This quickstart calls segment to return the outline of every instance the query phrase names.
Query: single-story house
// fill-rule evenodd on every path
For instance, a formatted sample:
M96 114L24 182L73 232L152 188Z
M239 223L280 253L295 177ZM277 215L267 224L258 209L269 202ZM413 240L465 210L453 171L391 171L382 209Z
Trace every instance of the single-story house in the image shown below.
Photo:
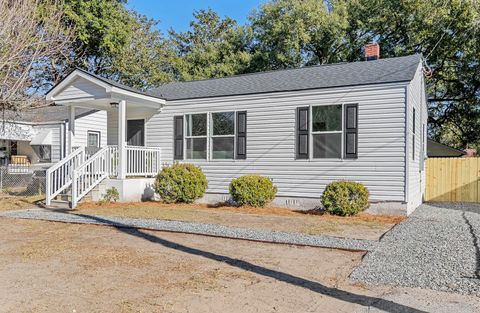
M320 196L328 183L340 180L360 181L369 189L372 207L390 213L410 214L422 201L425 188L424 162L426 155L427 104L420 54L386 59L305 67L194 81L169 83L147 92L134 89L79 69L74 70L47 94L47 99L59 106L68 107L71 115L81 108L92 109L106 112L107 142L97 154L88 159L81 159L81 149L68 149L70 155L47 172L47 204L63 190L72 190L72 206L94 189L102 191L113 186L118 190L122 201L139 200L152 192L153 178L163 165L175 162L189 162L200 166L207 176L209 187L203 201L213 202L228 200L228 185L233 178L247 174L260 174L270 177L278 188L275 205L298 208L312 208L320 204ZM68 136L70 141L76 141L76 122L69 126Z
M8 111L5 115L5 119L0 122L0 165L31 165L41 168L46 168L56 163L68 155L67 148L67 134L69 115L69 107L61 106L44 106L17 112ZM72 145L76 147L85 147L92 153L97 149L106 145L107 128L106 121L106 112L89 109L78 109L75 114L76 132L75 140Z
M430 158L435 158L456 157L462 157L466 155L466 152L446 145L435 141L428 138L427 143L427 156Z

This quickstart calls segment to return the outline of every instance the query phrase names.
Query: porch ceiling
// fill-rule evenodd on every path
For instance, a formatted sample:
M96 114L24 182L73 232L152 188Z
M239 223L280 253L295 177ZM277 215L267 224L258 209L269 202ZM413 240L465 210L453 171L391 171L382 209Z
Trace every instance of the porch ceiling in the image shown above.
M87 72L78 69L73 71L47 93L46 100L55 102L58 105L72 105L80 107L103 110L110 110L112 107L111 103L117 102L121 100L125 100L127 104L127 114L143 112L148 113L158 110L165 104L165 100L131 88Z

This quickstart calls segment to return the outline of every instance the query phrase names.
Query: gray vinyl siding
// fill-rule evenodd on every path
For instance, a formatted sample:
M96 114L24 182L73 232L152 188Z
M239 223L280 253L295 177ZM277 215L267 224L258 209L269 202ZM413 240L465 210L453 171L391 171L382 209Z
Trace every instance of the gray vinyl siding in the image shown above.
M405 198L405 117L406 89L408 83L388 84L292 92L169 101L162 110L146 122L146 145L162 148L162 158L168 163L173 162L173 116L178 115L222 111L247 111L247 160L233 160L187 161L201 166L209 181L208 193L228 193L228 186L232 178L247 174L259 174L269 176L278 187L278 196L319 198L327 183L338 180L352 180L364 183L370 191L372 201L396 201L403 202ZM358 103L359 109L358 134L358 159L330 160L295 160L295 112L297 107L303 106L342 103Z
M408 185L408 200L407 213L411 213L417 207L422 203L425 187L425 168L422 169L420 163L425 161L426 146L422 147L422 141L425 145L425 140L422 140L423 132L422 129L423 125L427 123L428 115L424 90L424 82L423 77L422 68L420 65L414 78L408 86L408 119L407 123L408 127L407 147L409 148L408 177L407 181ZM414 138L416 142L412 143L413 127L413 108L415 108L415 119L416 130ZM412 148L413 143L415 146L414 152ZM413 153L415 153L415 157L413 157Z
M77 78L70 84L63 89L55 99L57 101L75 98L79 99L83 98L88 99L106 97L105 88L99 86L85 79Z
M73 146L87 146L87 135L88 131L94 131L102 133L100 137L101 142L100 143L102 147L107 145L107 111L98 111L93 113L86 115L76 119L75 126L75 135L74 142Z

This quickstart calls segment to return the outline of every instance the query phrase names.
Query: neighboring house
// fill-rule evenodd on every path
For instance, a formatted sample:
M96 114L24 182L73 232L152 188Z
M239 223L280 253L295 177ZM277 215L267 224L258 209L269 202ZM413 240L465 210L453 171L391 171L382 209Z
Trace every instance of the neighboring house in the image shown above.
M146 193L150 193L154 176L163 163L188 162L200 165L210 182L204 201L222 201L228 198L228 185L233 178L247 174L260 174L270 177L278 188L275 204L290 207L312 208L320 204L319 198L328 183L339 180L351 180L363 183L369 190L373 206L391 213L409 214L421 203L425 187L424 161L426 157L427 106L420 55L360 62L316 66L243 75L224 78L167 84L148 92L142 92L80 70L75 70L49 92L46 98L75 112L75 106L107 111L107 136L109 145L76 171L77 180L67 180L56 189L52 182L58 169L50 171L48 203L57 194L73 184L72 205L97 186L102 190L113 186L119 189L122 201L139 200ZM75 138L74 129L70 129L69 136ZM93 172L99 174L93 180L89 175Z
M461 150L457 149L451 147L432 140L428 138L427 145L427 154L429 158L433 158L458 157L462 157L466 155L466 152Z
M46 167L59 161L67 155L68 137L66 136L68 127L69 109L63 106L49 106L31 109L19 112L7 112L4 122L0 122L0 164L28 165L32 164L41 167ZM72 145L87 147L92 150L106 145L107 128L106 119L106 112L89 109L78 109L75 117L77 135Z

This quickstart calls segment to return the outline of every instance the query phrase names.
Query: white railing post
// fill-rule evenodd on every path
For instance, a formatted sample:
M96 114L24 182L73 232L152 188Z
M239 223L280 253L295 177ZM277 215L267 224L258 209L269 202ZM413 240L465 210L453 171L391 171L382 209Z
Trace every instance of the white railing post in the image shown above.
M125 179L127 172L127 159L126 134L126 100L120 100L118 107L118 152L119 156L118 173L118 179Z
M50 176L51 174L48 168L46 171L46 176L45 193L45 203L48 207L51 203L51 197L50 199L51 193L51 181Z
M73 172L71 188L71 208L75 208L77 204L77 193L78 177L77 172L75 169Z

